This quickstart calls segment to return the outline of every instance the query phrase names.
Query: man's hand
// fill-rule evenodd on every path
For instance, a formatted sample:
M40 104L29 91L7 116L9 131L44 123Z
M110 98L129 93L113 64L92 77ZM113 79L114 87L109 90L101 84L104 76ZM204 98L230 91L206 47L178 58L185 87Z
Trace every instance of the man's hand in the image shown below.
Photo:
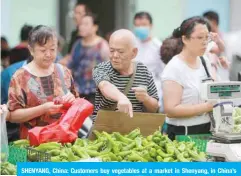
M149 97L148 93L147 92L147 88L143 87L136 87L131 89L135 92L135 95L138 101L140 101L142 103L146 101Z
M117 103L117 107L119 112L123 112L128 114L132 119L133 116L133 110L132 105L128 98L125 96L123 96Z

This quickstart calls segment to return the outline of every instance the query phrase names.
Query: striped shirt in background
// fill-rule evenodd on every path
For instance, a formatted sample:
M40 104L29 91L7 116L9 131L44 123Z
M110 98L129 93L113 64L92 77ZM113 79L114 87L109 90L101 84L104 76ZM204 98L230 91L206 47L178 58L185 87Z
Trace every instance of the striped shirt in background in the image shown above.
M113 84L122 92L123 92L131 77L131 75L128 76L122 75L113 68L109 60L105 62L103 62L96 66L93 70L93 78L96 83L98 86L100 82L104 80L108 81ZM137 66L135 78L132 87L136 87L143 86L147 87L147 91L148 95L158 100L158 96L157 89L154 82L152 75L148 70L146 66L139 62L137 62ZM95 108L93 116L93 120L95 120L96 115L99 110L102 109L106 109L110 107L116 103L116 102L107 99L103 96L98 88L97 87L95 103ZM130 90L128 94L127 95L128 98L131 102L133 107L133 111L136 112L145 112L145 107L144 109L143 103L140 102L136 99L135 94L133 90Z

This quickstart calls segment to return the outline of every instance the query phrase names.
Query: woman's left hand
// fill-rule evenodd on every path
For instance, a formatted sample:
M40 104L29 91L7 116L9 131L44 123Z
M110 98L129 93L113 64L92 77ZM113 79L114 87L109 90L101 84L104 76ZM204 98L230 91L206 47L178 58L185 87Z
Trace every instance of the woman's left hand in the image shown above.
M75 100L75 96L70 92L67 93L67 94L62 97L63 104L64 103L73 103Z
M3 104L5 105L0 105L0 115L1 115L5 112L7 112L6 121L10 120L9 119L10 114L8 110L7 105Z

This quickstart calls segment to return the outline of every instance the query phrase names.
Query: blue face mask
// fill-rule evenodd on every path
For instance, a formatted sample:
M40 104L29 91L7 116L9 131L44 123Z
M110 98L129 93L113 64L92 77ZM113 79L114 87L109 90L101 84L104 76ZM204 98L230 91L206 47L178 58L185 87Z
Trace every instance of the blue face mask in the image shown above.
M146 40L149 36L150 31L149 27L135 27L134 32L137 38L138 38L142 41Z

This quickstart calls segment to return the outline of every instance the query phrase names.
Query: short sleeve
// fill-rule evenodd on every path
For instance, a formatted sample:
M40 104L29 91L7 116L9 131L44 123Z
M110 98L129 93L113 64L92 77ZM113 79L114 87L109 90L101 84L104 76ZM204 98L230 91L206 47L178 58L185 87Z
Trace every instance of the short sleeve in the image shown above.
M22 87L20 83L21 80L20 79L19 81L20 77L13 77L11 80L9 88L9 91L8 96L9 94L8 101L8 106L10 111L14 111L18 109L25 108L26 106L27 97L25 92L20 88Z
M106 41L103 39L100 52L101 54L102 61L106 61L109 60L110 50L109 52L109 47L107 41Z
M70 70L65 67L65 74L67 78L67 79L64 80L69 80L70 81L70 85L69 90L76 98L80 96L79 95L75 86L73 78L71 73Z
M148 81L149 79L148 84L148 88L147 89L148 95L158 100L159 100L158 91L157 93L156 83L155 85L154 80L152 75L148 70Z
M94 66L93 73L93 78L97 86L98 86L100 82L105 80L106 81L110 81L110 78L108 72L109 72L108 68L108 64L111 64L108 62L103 62L99 64L95 67Z
M182 75L181 70L177 67L179 66L177 62L172 62L172 59L166 66L164 69L163 73L161 77L162 83L162 85L164 81L173 81L184 87L184 85L181 75Z

